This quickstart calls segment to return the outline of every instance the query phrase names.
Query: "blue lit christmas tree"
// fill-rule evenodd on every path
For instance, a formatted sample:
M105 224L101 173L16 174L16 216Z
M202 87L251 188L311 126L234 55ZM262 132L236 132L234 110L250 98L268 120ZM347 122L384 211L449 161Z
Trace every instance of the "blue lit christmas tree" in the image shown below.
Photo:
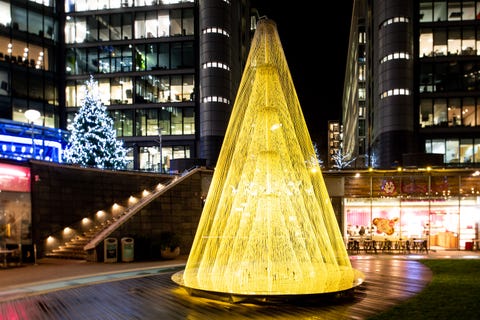
M64 152L64 159L66 163L78 164L87 167L95 167L105 169L113 169L118 170L125 169L127 164L126 155L128 150L123 146L123 141L117 140L112 118L108 115L106 107L104 106L99 97L98 84L92 76L86 82L85 97L83 104L79 111L75 116L68 145Z

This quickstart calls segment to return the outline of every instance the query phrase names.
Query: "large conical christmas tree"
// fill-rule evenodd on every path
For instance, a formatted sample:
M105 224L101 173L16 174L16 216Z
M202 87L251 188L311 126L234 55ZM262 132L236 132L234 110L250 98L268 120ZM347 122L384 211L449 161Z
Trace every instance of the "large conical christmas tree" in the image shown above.
M254 296L268 299L274 296L311 295L349 290L363 281L363 274L352 268L301 109L274 22L267 19L259 20L255 34L206 201L184 272L176 273L172 279L194 293L227 294L234 300Z
M67 148L64 151L64 162L105 169L125 169L127 162L126 157L127 149L124 148L123 141L117 140L112 118L108 115L107 110L101 101L99 95L97 82L95 82L92 75L86 82L86 92L83 104L79 111L74 118L73 127Z

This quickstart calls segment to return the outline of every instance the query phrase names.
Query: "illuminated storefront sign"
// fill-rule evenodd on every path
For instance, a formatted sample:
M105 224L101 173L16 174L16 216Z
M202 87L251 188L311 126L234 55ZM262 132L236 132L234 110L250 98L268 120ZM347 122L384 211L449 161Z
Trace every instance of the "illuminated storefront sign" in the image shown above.
M21 161L32 159L61 163L63 155L63 150L67 142L68 132L63 130L35 125L33 128L30 124L3 119L0 119L0 158Z
M27 167L5 164L0 163L0 191L30 192L30 169Z

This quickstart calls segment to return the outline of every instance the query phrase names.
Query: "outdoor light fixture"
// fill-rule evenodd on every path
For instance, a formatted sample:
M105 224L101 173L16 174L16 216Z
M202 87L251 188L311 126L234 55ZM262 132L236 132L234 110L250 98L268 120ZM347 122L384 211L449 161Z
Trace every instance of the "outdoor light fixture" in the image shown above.
M30 109L26 111L25 112L24 114L27 119L31 125L32 149L33 148L32 158L35 159L36 150L35 145L34 125L35 121L39 119L41 115L39 111L34 109Z
M160 161L159 166L160 164L160 173L163 173L163 163L162 146L162 132L163 128L159 127L158 130L158 135L159 149Z

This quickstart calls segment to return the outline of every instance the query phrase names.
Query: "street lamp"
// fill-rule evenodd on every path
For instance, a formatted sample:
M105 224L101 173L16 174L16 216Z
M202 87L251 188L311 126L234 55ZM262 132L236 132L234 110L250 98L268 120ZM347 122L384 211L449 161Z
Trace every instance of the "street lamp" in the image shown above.
M160 173L163 173L163 164L162 147L162 132L163 128L159 127L158 130L159 142L159 146L160 164Z
M34 126L34 122L38 119L39 119L41 115L39 111L38 110L30 109L26 111L25 112L24 114L27 119L31 125L31 129L32 143L33 151L32 158L35 159L36 150L35 149L35 143Z

